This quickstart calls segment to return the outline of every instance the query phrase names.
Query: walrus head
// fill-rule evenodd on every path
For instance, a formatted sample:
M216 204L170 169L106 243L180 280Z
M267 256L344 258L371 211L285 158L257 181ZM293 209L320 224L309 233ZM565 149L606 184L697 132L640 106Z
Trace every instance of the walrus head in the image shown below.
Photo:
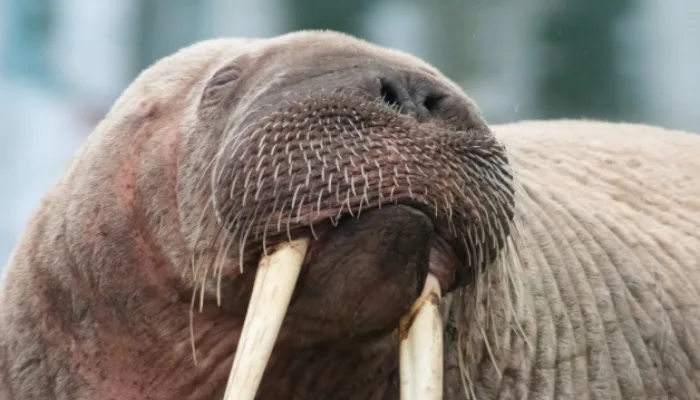
M68 358L80 361L81 376L95 388L91 395L109 396L127 389L103 376L122 374L118 382L132 382L133 393L186 393L186 398L209 398L222 392L235 353L236 363L231 379L237 398L398 398L399 386L410 391L424 366L441 368L441 348L425 341L406 347L399 378L399 340L414 337L412 325L424 325L439 343L442 327L434 308L436 299L464 287L496 260L508 236L513 212L514 183L505 150L487 126L473 101L455 84L420 59L337 33L316 31L295 33L268 39L223 39L198 44L164 59L142 73L124 93L89 139L39 214L25 251L29 263L67 264L51 284L71 293L62 306L48 293L46 305L55 317L74 309L60 323L71 328L81 320L81 343ZM297 264L281 266L275 256L279 248ZM111 354L110 362L95 361L96 354ZM422 359L423 347L439 358ZM49 280L47 273L37 270L37 280ZM433 386L431 395L442 396L442 388Z
M242 43L239 53L215 69L202 87L195 111L196 131L187 136L180 159L180 211L196 255L193 276L204 299L216 296L221 307L244 314L252 286L247 274L254 274L261 256L270 252L281 243L302 238L311 239L296 287L279 338L289 346L309 346L332 341L370 341L390 333L420 294L429 273L436 278L443 295L463 286L493 261L507 236L513 201L512 179L504 147L495 139L474 103L459 87L421 60L396 51L380 48L350 37L328 32L307 32Z

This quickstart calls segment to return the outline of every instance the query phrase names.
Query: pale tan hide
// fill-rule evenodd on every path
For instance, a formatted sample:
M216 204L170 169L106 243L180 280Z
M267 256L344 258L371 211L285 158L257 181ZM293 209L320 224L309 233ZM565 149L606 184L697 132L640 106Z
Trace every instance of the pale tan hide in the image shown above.
M514 236L516 250L504 269L484 275L478 296L472 287L452 299L452 312L462 318L463 362L467 370L467 391L471 398L482 399L695 399L700 398L700 135L641 125L564 120L547 122L533 121L491 127L505 143L517 171L522 188L518 201L518 231ZM451 373L456 373L458 360L453 342L446 351ZM461 310L455 303L463 300L470 305Z

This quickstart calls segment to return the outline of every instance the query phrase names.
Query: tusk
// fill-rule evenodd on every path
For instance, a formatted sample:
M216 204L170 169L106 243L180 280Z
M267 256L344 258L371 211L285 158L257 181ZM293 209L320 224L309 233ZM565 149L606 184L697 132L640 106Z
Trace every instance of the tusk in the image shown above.
M401 400L441 400L443 396L443 327L438 307L441 296L440 286L436 277L432 274L428 274L422 294L414 304L411 310L402 320L400 324L401 341L400 346L400 376Z
M275 252L263 257L259 264L249 305L223 400L253 400L256 394L291 299L309 243L309 239L299 239L279 246Z

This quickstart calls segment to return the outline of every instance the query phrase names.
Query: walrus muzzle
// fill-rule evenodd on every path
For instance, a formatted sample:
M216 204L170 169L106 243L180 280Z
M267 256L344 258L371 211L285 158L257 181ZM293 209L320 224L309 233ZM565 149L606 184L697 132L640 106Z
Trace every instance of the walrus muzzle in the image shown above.
M472 113L467 101L445 95L444 111L429 109L417 93L424 86L433 90L431 84L410 85L392 80L390 71L377 79L363 78L351 70L327 72L336 76L337 89L306 92L303 85L311 85L316 78L306 78L283 96L262 91L253 102L267 105L259 110L252 108L232 126L227 127L230 134L213 161L213 207L218 223L239 240L240 266L249 265L259 256L255 281L229 380L226 399L254 400L308 255L319 235L314 226L335 226L346 217L354 218L382 207L407 207L430 220L435 232L425 243L432 243L417 300L399 323L400 351L400 389L402 399L440 399L443 392L443 325L438 312L441 296L470 280L465 271L478 271L493 261L494 253L503 245L512 195L505 153L483 122ZM341 86L345 75L355 86Z

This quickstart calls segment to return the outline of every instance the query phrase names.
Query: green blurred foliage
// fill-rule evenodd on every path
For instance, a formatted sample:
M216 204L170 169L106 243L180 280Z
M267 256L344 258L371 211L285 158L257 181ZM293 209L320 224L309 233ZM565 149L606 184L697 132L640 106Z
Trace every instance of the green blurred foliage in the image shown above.
M634 97L626 96L626 89L619 84L620 78L618 71L620 53L617 50L615 23L623 17L630 9L633 0L589 0L584 2L568 1L552 8L541 25L540 38L545 47L545 57L547 61L537 83L539 104L542 118L559 118L563 116L586 118L616 119L628 115L634 107Z

